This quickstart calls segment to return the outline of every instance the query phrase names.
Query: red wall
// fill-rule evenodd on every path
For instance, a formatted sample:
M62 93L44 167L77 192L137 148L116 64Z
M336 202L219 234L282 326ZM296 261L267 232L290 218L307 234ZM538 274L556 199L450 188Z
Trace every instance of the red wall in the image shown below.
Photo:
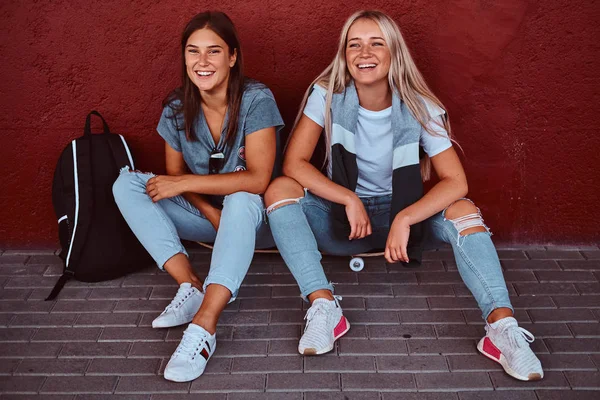
M179 35L186 21L198 11L217 8L227 12L238 26L249 75L266 83L274 92L286 123L291 124L306 86L331 60L342 23L354 10L376 7L395 17L426 80L447 106L454 131L464 149L471 196L480 206L498 241L506 243L597 243L600 238L598 166L600 162L598 49L600 9L594 0L570 1L509 0L309 1L247 0L243 1L138 0L6 1L0 5L2 76L0 83L0 161L2 168L0 199L0 248L57 247L56 221L50 199L52 173L60 151L70 140L81 134L86 113L93 108L102 112L114 131L125 134L141 169L160 172L163 168L163 143L155 131L162 98L179 83Z

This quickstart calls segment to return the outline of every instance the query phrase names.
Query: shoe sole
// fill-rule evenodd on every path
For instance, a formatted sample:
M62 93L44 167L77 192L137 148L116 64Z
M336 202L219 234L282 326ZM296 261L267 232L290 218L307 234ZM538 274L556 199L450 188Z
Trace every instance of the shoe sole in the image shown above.
M165 379L170 381L177 382L187 382L192 381L196 379L202 375L205 369L204 367L201 372L200 370L200 373L194 376L187 379L179 379L175 377L168 376L166 373L163 375Z
M478 342L477 349L481 354L490 359L500 364L503 368L505 372L514 378L523 381L534 381L543 379L543 374L541 375L537 373L531 373L526 377L517 373L509 367L506 358L501 354L499 359L484 351L483 346L485 337Z
M330 347L318 350L314 348L307 348L302 351L298 349L300 354L305 355L319 355L327 353L333 350L336 341L343 336L348 332L350 328L350 324L348 320L344 317L343 317L346 321L346 329L334 338L332 345Z

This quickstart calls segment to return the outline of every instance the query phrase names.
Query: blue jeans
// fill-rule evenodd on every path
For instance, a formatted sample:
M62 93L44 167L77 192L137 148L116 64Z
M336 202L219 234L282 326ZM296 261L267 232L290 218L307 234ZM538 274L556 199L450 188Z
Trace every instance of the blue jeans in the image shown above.
M321 256L319 250L332 255L350 255L385 248L389 227L391 195L378 197L361 198L370 219L373 233L365 238L351 241L344 238L336 238L333 234L333 221L330 202L306 191L305 196L294 203L284 205L268 213L269 222L277 247L298 283L303 297L319 289L333 290L332 284L327 280L320 262ZM425 226L426 246L431 247L441 243L449 243L453 248L458 270L463 280L477 301L485 320L494 309L504 307L512 309L497 253L491 240L489 230L460 237L456 222L445 219L443 211L424 221Z
M204 283L204 288L213 283L223 285L231 291L234 300L251 263L255 248L269 248L275 245L264 215L264 205L261 196L244 192L236 192L225 197L218 232L213 227L211 223L191 204L182 196L164 199L154 203L146 192L146 183L154 174L123 170L113 186L113 194L120 211L135 235L156 262L160 269L164 268L165 262L178 253L188 255L180 239L205 242L214 242L214 246L209 273Z

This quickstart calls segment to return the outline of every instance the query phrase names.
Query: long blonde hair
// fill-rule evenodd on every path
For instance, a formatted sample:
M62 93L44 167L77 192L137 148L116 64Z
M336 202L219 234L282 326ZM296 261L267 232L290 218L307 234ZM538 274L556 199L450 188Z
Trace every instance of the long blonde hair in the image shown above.
M325 164L331 158L331 140L332 134L331 105L333 93L342 93L352 78L347 68L345 53L349 29L359 19L369 19L377 23L382 33L390 52L391 63L388 75L389 86L392 90L408 107L414 117L429 134L439 137L439 134L428 128L430 117L426 104L421 100L424 98L444 110L444 106L428 87L423 77L414 63L400 30L395 21L382 12L373 10L364 10L354 13L345 23L341 33L336 55L331 63L311 84L304 95L300 109L291 132L293 132L303 114L310 93L313 85L318 84L327 88L325 112L325 143L326 151ZM431 172L431 163L429 157L425 156L421 161L421 173L423 180L429 180ZM456 143L452 136L447 112L442 115L443 127L452 141Z

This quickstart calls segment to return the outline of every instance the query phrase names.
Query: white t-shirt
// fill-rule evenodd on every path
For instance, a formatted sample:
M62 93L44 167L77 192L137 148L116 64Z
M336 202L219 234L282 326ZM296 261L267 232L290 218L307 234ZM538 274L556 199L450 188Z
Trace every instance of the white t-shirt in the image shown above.
M355 133L355 144L357 163L359 173L356 192L359 197L368 197L392 194L393 134L391 130L391 107L380 111L371 111L359 106L357 129ZM444 110L429 101L425 100L431 119L427 127L441 136L434 136L422 129L420 144L428 155L432 157L453 146L443 126L442 117ZM324 128L326 89L316 84L308 99L303 114Z

